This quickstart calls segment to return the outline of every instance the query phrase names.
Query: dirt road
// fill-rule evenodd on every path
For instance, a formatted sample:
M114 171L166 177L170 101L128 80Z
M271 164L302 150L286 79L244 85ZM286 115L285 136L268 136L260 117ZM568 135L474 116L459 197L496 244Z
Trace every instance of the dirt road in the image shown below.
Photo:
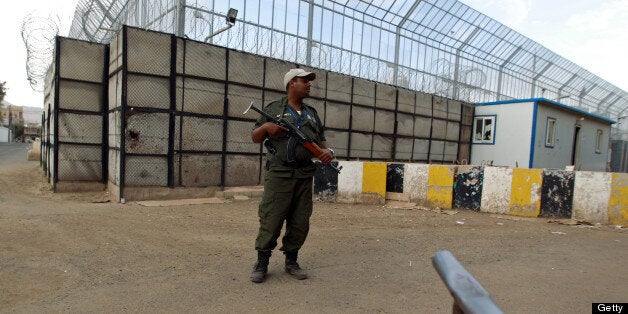
M310 235L300 255L300 264L309 272L310 280L296 281L282 271L282 256L276 252L271 259L269 278L262 284L251 283L248 278L256 255L253 246L257 230L257 199L214 204L148 207L135 203L120 204L104 202L102 193L52 194L37 161L26 161L27 144L0 144L0 312L240 312L411 313L447 313L451 311L452 298L431 264L431 257L439 250L449 250L492 295L497 304L507 313L590 313L592 302L628 302L628 232L611 226L571 226L542 219L523 219L465 211L439 212L427 209L403 209L390 206L352 205L315 203Z

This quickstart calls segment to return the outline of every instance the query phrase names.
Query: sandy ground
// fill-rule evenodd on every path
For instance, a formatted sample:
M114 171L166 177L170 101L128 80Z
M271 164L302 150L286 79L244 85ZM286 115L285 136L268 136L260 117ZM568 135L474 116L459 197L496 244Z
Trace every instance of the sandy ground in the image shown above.
M52 193L37 161L26 161L27 144L0 144L0 312L233 312L412 313L451 313L452 298L431 264L431 258L438 250L449 250L490 293L498 305L507 313L589 313L593 302L628 302L628 232L611 226L574 226L543 219L526 219L464 211L440 211L418 208L406 209L395 206L352 205L315 203L310 235L300 255L300 263L309 273L311 279L298 281L283 272L281 255L276 252L271 261L269 276L263 284L252 284L248 278L256 255L253 246L257 230L257 199L211 204L149 207L134 203L121 204L105 202L103 193Z

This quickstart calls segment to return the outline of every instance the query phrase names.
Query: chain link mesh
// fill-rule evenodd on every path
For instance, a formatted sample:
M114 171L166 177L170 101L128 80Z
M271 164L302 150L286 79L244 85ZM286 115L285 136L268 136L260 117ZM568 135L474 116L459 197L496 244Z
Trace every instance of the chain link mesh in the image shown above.
M102 82L98 83L79 82L62 80L59 83L59 108L62 109L87 111L101 113L103 106L103 89Z
M58 148L59 150L59 155L58 166L59 164L58 177L58 181L101 181L102 177L102 148L98 146L75 145L69 144L60 144Z
M135 28L126 31L127 43L126 51L127 55L127 69L128 71L167 77L170 76L171 68L171 51L172 53L171 42L172 38L170 34L161 33Z
M125 148L125 152L135 154L158 154L167 155L169 150L169 125L170 115L166 113L151 113L135 112L130 109L126 111Z
M166 157L148 156L126 156L125 161L125 168L124 177L126 186L168 186L168 160Z
M127 77L127 106L134 107L140 107L162 109L170 109L170 82L169 78L156 77L140 75L133 75L129 74Z
M242 53L183 39L171 40L172 36L126 27L128 47L122 47L121 35L116 36L111 46L108 85L108 134L103 134L102 115L86 113L102 111L102 85L90 82L60 80L59 107L73 112L61 112L57 118L53 112L48 119L50 127L44 132L51 139L45 144L54 149L55 131L62 143L56 148L60 149L59 167L65 178L75 163L81 169L76 177L93 179L98 171L102 171L102 143L105 135L108 141L107 167L109 180L118 185L123 182L129 186L169 186L169 172L175 186L244 185L259 183L261 164L260 145L252 142L249 137L258 114L242 114L252 100L259 108L284 95L283 73L296 65L289 62ZM339 158L370 160L384 160L433 161L442 163L455 161L464 146L459 142L469 136L473 109L444 98L399 89L395 87L314 68L318 76L309 102L317 108L322 122L329 128L326 132L327 139ZM287 38L281 45L301 51L306 44ZM246 45L258 45L270 50L280 47L262 43L265 35L262 31L259 42L247 41ZM128 54L128 68L118 71L125 48ZM286 59L304 57L290 54L291 49L286 49ZM321 62L330 62L321 55L312 55ZM59 118L59 130L54 130L54 119ZM169 65L176 53L176 68ZM86 157L75 157L84 148ZM232 40L226 35L213 40ZM243 168L247 174L257 173L242 179ZM54 162L49 154L45 154L49 164ZM82 115L73 111L86 111Z
M229 121L227 125L227 131L228 137L226 149L227 149L227 152L248 153L260 153L260 144L254 143L251 139L251 132L254 127L254 122L236 121Z
M222 151L223 135L223 119L192 117L185 116L180 118L182 121L182 125L176 124L175 127L175 141L181 143L181 150L188 151L194 151L203 152L207 151L218 152Z
M103 119L102 115L84 114L61 112L59 115L59 125L58 136L59 142L65 142L89 144L94 144L101 145L103 138L103 131L102 127Z
M177 82L177 94L178 98L177 103L177 110L186 112L187 113L193 113L209 115L222 116L224 109L225 87L225 83L200 80L202 79L186 78L178 78Z
M217 186L221 184L221 179L220 175L221 171L221 154L198 155L192 154L180 154L175 159L175 181L182 186L191 187Z
M59 58L47 72L45 88L45 101L42 137L42 162L53 186L59 181L103 181L103 146L104 134L103 125L104 77L105 57L107 49L105 45L59 37L57 41L57 47Z

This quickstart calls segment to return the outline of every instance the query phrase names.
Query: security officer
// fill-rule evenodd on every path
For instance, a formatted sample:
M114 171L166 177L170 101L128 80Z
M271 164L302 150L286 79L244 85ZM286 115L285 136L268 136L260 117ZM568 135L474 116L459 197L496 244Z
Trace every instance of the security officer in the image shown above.
M312 196L313 177L317 169L311 158L315 156L300 144L294 145L287 128L274 124L262 116L257 122L252 133L252 140L256 143L263 142L267 149L265 172L264 194L259 206L259 216L260 226L255 245L258 255L250 280L258 284L264 281L268 268L269 259L277 243L284 221L286 222L286 229L280 250L285 253L285 271L299 280L306 279L307 275L297 262L298 252L306 239L309 229L309 220L313 209ZM322 163L327 164L333 160L333 150L328 148L321 121L315 109L302 101L310 94L311 82L317 77L314 73L299 68L289 70L284 76L284 84L287 92L286 96L269 104L264 110L271 116L285 119L297 127L324 150L318 158Z

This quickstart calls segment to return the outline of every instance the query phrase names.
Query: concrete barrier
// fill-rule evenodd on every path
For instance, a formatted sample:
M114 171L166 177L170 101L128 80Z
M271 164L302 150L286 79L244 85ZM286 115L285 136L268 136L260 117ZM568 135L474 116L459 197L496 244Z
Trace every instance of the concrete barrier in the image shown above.
M541 210L539 216L547 218L571 218L573 210L573 201L574 175L574 171L552 170L545 170L543 173L543 181L541 189Z
M404 164L404 178L403 189L404 193L408 195L409 201L415 203L422 205L427 205L427 197L428 175L430 165L424 164Z
M510 207L509 214L514 216L535 217L539 217L541 202L541 188L543 177L543 173L542 169L534 169L514 168L512 172L512 179L510 203Z
M598 223L607 224L609 220L607 209L610 201L612 173L580 171L575 174L575 182L573 196L573 218L593 223Z
M378 162L340 161L337 165L342 166L342 170L340 174L334 173L334 171L326 169L324 165L318 165L319 170L314 180L314 192L317 199L325 201L334 201L342 203L355 203L384 204L386 197L386 163Z
M456 180L454 188L454 207L474 210L479 212L482 199L484 183L484 168L479 166L473 166L469 167L460 167L457 169Z
M628 173L613 173L612 177L608 210L609 223L615 225L628 226Z
M510 209L511 196L512 192L512 187L513 169L502 167L485 167L484 170L483 184L481 200L481 207L480 211L484 212L502 214L508 214Z
M565 219L572 219L584 222L628 226L628 174L618 173L511 168L507 167L486 167L474 165L463 166L349 161L338 162L343 168L340 175L319 165L319 172L315 178L315 193L318 199L346 203L368 203L383 204L385 200L406 201L419 205L449 209L453 208L474 210L483 212L528 217L539 217Z
M427 189L427 204L433 207L437 207L445 209L451 209L453 200L453 187L455 167L454 166L438 165L431 165L429 169Z

